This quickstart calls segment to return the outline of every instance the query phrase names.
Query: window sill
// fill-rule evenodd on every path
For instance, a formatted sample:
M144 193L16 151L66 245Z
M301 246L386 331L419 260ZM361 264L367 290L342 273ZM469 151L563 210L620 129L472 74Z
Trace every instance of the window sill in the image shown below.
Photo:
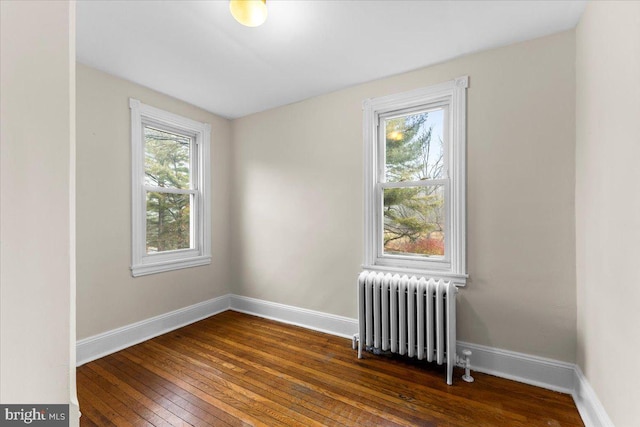
M137 277L146 275L193 267L207 265L211 263L211 256L199 256L184 259L170 260L159 262L144 264L139 264L131 266L132 276Z
M465 287L469 275L438 271L413 269L397 267L373 265L364 265L361 267L365 270L375 271L385 273L404 275L412 276L413 275L420 277L439 279L450 281L457 287Z

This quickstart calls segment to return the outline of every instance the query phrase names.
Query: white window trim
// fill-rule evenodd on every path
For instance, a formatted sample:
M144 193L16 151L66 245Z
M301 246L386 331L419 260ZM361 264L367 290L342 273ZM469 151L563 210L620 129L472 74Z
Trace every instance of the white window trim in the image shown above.
M131 270L134 277L191 267L211 264L211 226L210 165L210 144L211 128L210 124L195 121L145 104L136 99L130 98L131 120L132 174L132 253ZM146 254L146 197L144 183L144 148L143 125L152 123L190 135L193 135L196 149L196 171L192 177L196 191L196 216L194 225L193 248L152 254Z
M365 100L363 104L364 170L364 269L403 274L412 274L449 280L460 286L464 286L468 277L466 270L466 90L468 86L468 76L463 76L447 82L407 92ZM379 157L384 151L379 147L384 143L379 136L378 125L380 116L396 111L421 106L446 105L449 110L448 121L445 125L446 138L445 155L447 173L445 189L446 217L445 245L448 255L438 260L386 255L381 254L382 213L381 188L379 184Z

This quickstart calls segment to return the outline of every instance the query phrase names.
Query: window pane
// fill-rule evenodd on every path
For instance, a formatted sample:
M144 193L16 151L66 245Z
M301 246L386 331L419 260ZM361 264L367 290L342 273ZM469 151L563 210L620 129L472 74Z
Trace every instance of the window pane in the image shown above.
M384 253L402 255L407 254L417 256L444 256L445 250L445 216L444 187L439 185L424 187L396 188L384 189L384 204L383 208L384 218Z
M145 147L145 185L157 187L163 187L181 189L190 189L190 158L191 138L187 136L171 133L146 126L144 127Z
M177 194L153 192L148 192L146 199L146 247L147 253L154 253L172 250L187 249L191 247L190 236L190 224L191 194Z
M416 181L441 178L443 173L444 158L443 143L443 132L444 110L439 109L434 111L415 113L384 120L385 137L385 178L387 182Z

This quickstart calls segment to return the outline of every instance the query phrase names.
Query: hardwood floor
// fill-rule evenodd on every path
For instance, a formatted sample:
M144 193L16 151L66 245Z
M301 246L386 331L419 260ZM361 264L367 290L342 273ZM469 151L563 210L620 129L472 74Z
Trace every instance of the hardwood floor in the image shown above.
M475 383L467 383L460 380L461 371L456 370L453 386L446 386L443 367L409 359L378 356L366 353L364 359L358 360L349 340L230 311L212 317L81 366L76 371L82 426L225 426L230 425L281 426L520 426L583 426L581 420L570 396L474 372Z

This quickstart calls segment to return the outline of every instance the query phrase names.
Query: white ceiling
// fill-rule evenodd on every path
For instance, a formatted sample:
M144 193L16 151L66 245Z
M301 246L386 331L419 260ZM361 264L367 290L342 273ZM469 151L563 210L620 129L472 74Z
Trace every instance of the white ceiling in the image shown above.
M230 15L227 1L85 1L77 2L77 58L80 62L175 97L227 118L234 118L298 101L360 83L423 67L474 52L538 37L575 27L587 1L377 1L355 0L349 1L267 0L269 17L263 26L255 28L240 26Z

